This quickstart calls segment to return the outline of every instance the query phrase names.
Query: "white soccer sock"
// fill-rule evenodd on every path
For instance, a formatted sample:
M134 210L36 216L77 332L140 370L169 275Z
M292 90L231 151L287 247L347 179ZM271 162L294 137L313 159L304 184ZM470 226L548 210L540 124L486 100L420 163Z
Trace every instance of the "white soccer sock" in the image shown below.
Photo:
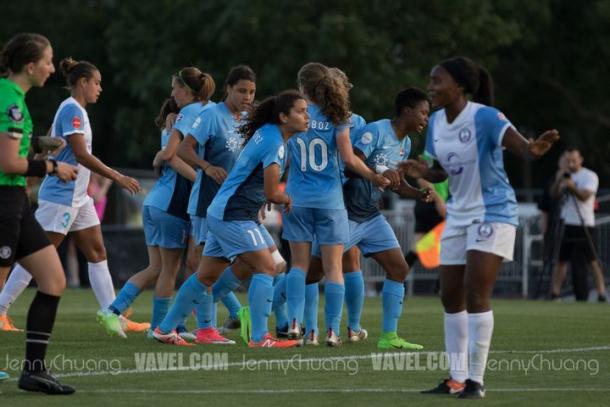
M6 314L9 308L16 299L28 286L32 278L31 274L28 271L18 264L16 264L4 286L0 294L0 315Z
M483 313L468 313L468 320L469 350L469 378L474 381L483 384L483 378L486 366L494 325L494 320L493 313L491 310Z
M110 273L108 267L107 260L96 263L88 263L88 272L90 283L99 304L102 309L106 309L111 304L115 298L115 293Z
M444 317L444 324L445 346L449 361L450 375L453 380L463 383L468 377L468 339L469 335L468 328L468 314L465 310L460 312L451 314L445 312Z

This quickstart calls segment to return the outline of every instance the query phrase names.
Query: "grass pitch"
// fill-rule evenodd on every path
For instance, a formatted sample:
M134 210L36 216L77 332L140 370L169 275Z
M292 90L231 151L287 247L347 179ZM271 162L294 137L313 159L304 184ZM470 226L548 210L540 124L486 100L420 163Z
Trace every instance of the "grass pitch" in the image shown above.
M280 350L272 349L249 349L240 342L237 333L228 335L239 343L233 346L197 346L189 348L172 347L147 340L143 334L130 334L128 339L110 338L95 321L96 302L91 290L67 290L60 304L59 313L47 358L54 374L61 376L63 381L76 387L77 393L71 396L45 396L17 390L16 381L24 351L24 333L0 333L0 367L13 377L0 385L0 406L143 406L202 405L241 406L406 405L443 405L447 403L469 403L442 396L420 395L419 391L434 386L446 375L445 364L439 353L444 349L442 309L438 298L416 297L407 299L398 332L407 340L425 345L425 351L414 353L387 352L383 356L376 346L381 324L381 304L379 298L367 298L361 325L369 330L368 341L332 348L323 346ZM495 300L493 304L495 319L495 329L485 382L487 389L486 405L610 405L610 309L607 304L537 302L516 300ZM18 327L24 328L27 308L35 291L28 289L11 309L11 316ZM151 292L144 292L135 303L133 319L140 322L150 317ZM226 310L219 306L219 322L226 316ZM321 303L320 327L324 327Z

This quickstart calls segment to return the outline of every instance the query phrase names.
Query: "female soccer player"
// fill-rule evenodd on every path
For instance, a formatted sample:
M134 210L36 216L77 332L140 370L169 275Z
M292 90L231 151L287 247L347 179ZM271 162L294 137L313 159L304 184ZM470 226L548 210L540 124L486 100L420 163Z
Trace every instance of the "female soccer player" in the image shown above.
M349 103L347 91L341 80L324 65L317 63L308 63L299 70L297 80L300 88L310 102L308 112L311 119L308 131L295 137L288 142L290 161L287 190L293 201L293 210L284 216L283 237L291 243L292 267L286 278L286 290L290 326L288 332L290 338L300 337L300 323L304 313L306 272L310 263L311 243L316 237L321 247L323 265L327 280L325 285L327 334L326 343L330 346L337 346L341 343L338 333L345 290L341 265L343 246L348 240L347 214L343 200L341 174L337 151L348 169L372 181L379 187L386 187L390 181L368 168L353 152L349 136Z
M92 198L88 196L87 191L91 170L110 179L133 194L141 189L137 181L110 168L92 154L92 135L90 123L85 106L96 103L102 90L100 72L92 63L66 58L59 63L72 95L61 103L54 118L51 130L51 136L67 141L66 147L58 153L57 158L78 166L79 170L76 180L66 183L56 177L46 177L41 184L39 192L39 206L35 214L36 218L47 233L52 243L58 247L68 233L73 233L76 245L87 258L90 283L101 309L106 309L115 298L115 294L106 258L106 251L103 241L100 223ZM7 289L7 297L11 298L10 304L27 286L31 276L22 266L16 266L3 291ZM126 329L132 331L141 331L148 328L148 324L138 324L122 317Z
M195 171L174 154L179 141L189 132L201 113L215 104L209 100L215 90L215 83L212 77L195 67L185 67L172 77L172 87L171 98L165 102L156 121L157 126L162 127L161 142L162 150L157 154L153 163L156 168L161 168L161 177L156 183L144 202L143 220L146 242L149 254L149 267L131 277L109 308L98 315L99 321L110 335L125 336L117 320L117 316L130 306L144 287L155 284L155 290L150 335L154 329L166 315L174 290L176 275L179 269L183 250L186 245L189 225L187 210L188 195L191 191L191 184L195 179ZM194 339L193 335L181 326L179 333L189 339Z
M248 295L252 321L252 337L248 345L252 347L292 347L297 345L297 341L278 341L268 333L267 319L271 311L273 292L273 277L276 273L276 266L269 250L270 246L263 236L265 232L258 221L258 211L266 201L286 206L286 210L290 210L291 199L279 187L279 182L286 158L285 143L294 133L306 131L308 122L307 104L300 92L286 91L275 97L268 98L258 106L244 127L245 146L241 154L206 211L209 230L205 251L208 258L213 252L227 259L239 259L257 273L252 278ZM206 270L201 270L190 277L181 288L174 305L154 334L158 341L180 345L185 344L173 330L181 315L190 312L194 303L207 304L208 318L212 308L213 297Z
M31 273L39 286L28 312L26 327L26 353L22 373L17 386L23 390L43 392L49 394L72 394L75 390L71 387L60 383L46 371L44 359L56 316L58 303L65 287L65 276L57 252L31 212L25 189L27 176L43 177L48 174L68 184L76 179L78 170L75 166L53 160L37 160L27 159L33 125L25 100L26 93L33 87L42 87L48 78L55 70L52 59L53 51L48 39L38 34L24 33L15 36L8 41L0 53L0 141L0 281L4 280L15 260L20 261Z
M186 162L197 168L197 178L189 199L189 213L199 224L196 241L197 245L205 245L207 231L206 210L242 150L243 140L239 130L252 106L256 91L256 76L254 71L246 65L238 65L229 71L224 87L225 93L224 101L203 113L196 121L179 147L178 153ZM231 289L221 299L229 311L229 317L225 324L225 328L232 329L239 327L238 311L242 306ZM207 343L207 332L218 340L215 326L206 325L204 330L197 330L198 340ZM229 269L230 280L240 284ZM205 266L200 259L198 266L198 270Z
M350 177L344 186L344 197L349 219L349 242L346 246L343 268L347 285L349 277L359 272L359 260L360 252L375 259L382 267L386 273L382 294L383 314L382 334L377 346L382 349L422 349L421 345L409 343L397 335L398 320L401 314L404 295L404 282L409 270L393 230L378 208L381 192L368 181L358 177ZM410 132L420 132L426 127L429 111L429 103L426 95L422 90L415 88L407 88L397 94L395 101L395 119L383 119L367 124L353 139L354 153L365 161L367 165L401 185L393 191L403 197L414 198L425 201L430 198L428 190L420 191L408 186L397 170L397 164L407 158L411 149ZM360 326L362 304L353 304L346 298L348 309L348 341L353 342L367 339L367 331ZM308 329L305 343L316 343L315 333ZM350 248L359 247L355 253L359 258L348 258L355 255Z
M560 137L556 130L548 130L535 140L526 141L503 114L493 107L492 78L486 70L465 57L454 57L438 64L431 70L429 88L432 105L441 108L432 114L429 123L425 151L441 165L430 169L424 161L408 160L403 168L411 177L422 177L432 182L438 182L448 177L451 197L448 201L446 226L442 235L440 276L441 298L445 311L444 321L446 350L450 357L450 377L426 393L459 393L461 398L482 398L485 394L483 379L494 323L490 300L497 274L504 259L512 261L516 229L518 223L516 197L505 172L503 162L503 147L524 159L535 159L545 154Z

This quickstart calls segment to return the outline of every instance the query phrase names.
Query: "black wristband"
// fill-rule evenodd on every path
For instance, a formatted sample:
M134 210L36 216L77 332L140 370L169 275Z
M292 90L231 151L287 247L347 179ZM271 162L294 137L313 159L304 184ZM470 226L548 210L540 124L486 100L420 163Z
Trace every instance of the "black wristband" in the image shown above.
M52 164L52 169L50 173L48 174L55 175L57 174L58 165L57 160L53 159L49 159L48 162L49 160Z
M47 173L47 165L45 160L36 160L28 159L28 167L25 176L29 176L44 177Z

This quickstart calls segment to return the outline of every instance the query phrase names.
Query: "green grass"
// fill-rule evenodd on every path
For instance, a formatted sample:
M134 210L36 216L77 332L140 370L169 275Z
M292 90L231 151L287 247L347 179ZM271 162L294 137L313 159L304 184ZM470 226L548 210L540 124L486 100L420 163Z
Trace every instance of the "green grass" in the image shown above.
M0 384L0 405L21 406L111 405L122 406L187 404L204 405L316 406L329 405L435 405L456 402L446 397L420 395L418 391L436 385L446 374L444 370L427 368L428 357L434 363L434 355L420 354L419 364L403 370L375 370L370 353L377 353L376 344L380 329L381 307L379 299L367 299L362 322L369 331L369 340L356 344L345 344L339 348L249 349L240 343L231 347L198 346L186 349L162 345L145 339L143 335L131 334L127 340L109 338L95 322L96 303L92 292L84 290L69 290L61 301L59 314L47 359L62 358L66 361L61 370L55 369L53 373L67 375L61 380L76 387L77 394L67 397L52 397L22 392L17 389L15 379L19 370L6 369L14 379ZM610 395L610 308L602 304L568 304L497 299L494 303L495 329L490 360L502 365L486 375L487 405L603 405ZM438 299L417 297L406 300L399 333L409 341L423 344L426 351L443 351L442 309ZM161 352L160 356L181 353L187 366L192 353L228 352L229 369L218 371L161 371L135 372L136 354L141 352ZM0 369L6 368L8 360L22 360L24 349L24 334L0 333ZM276 361L270 370L248 371L243 364L243 360L279 359L286 360L294 358L315 360L301 365L301 370L290 369L284 372ZM29 289L10 310L16 326L24 327L26 313L34 291ZM140 321L149 317L151 296L147 291L136 301L134 319ZM75 375L70 363L79 371L86 362L90 368L121 370L120 374ZM525 371L517 366L542 359L543 369ZM220 307L219 321L223 320L227 312ZM321 365L328 371L318 371ZM237 332L231 338L238 340Z

